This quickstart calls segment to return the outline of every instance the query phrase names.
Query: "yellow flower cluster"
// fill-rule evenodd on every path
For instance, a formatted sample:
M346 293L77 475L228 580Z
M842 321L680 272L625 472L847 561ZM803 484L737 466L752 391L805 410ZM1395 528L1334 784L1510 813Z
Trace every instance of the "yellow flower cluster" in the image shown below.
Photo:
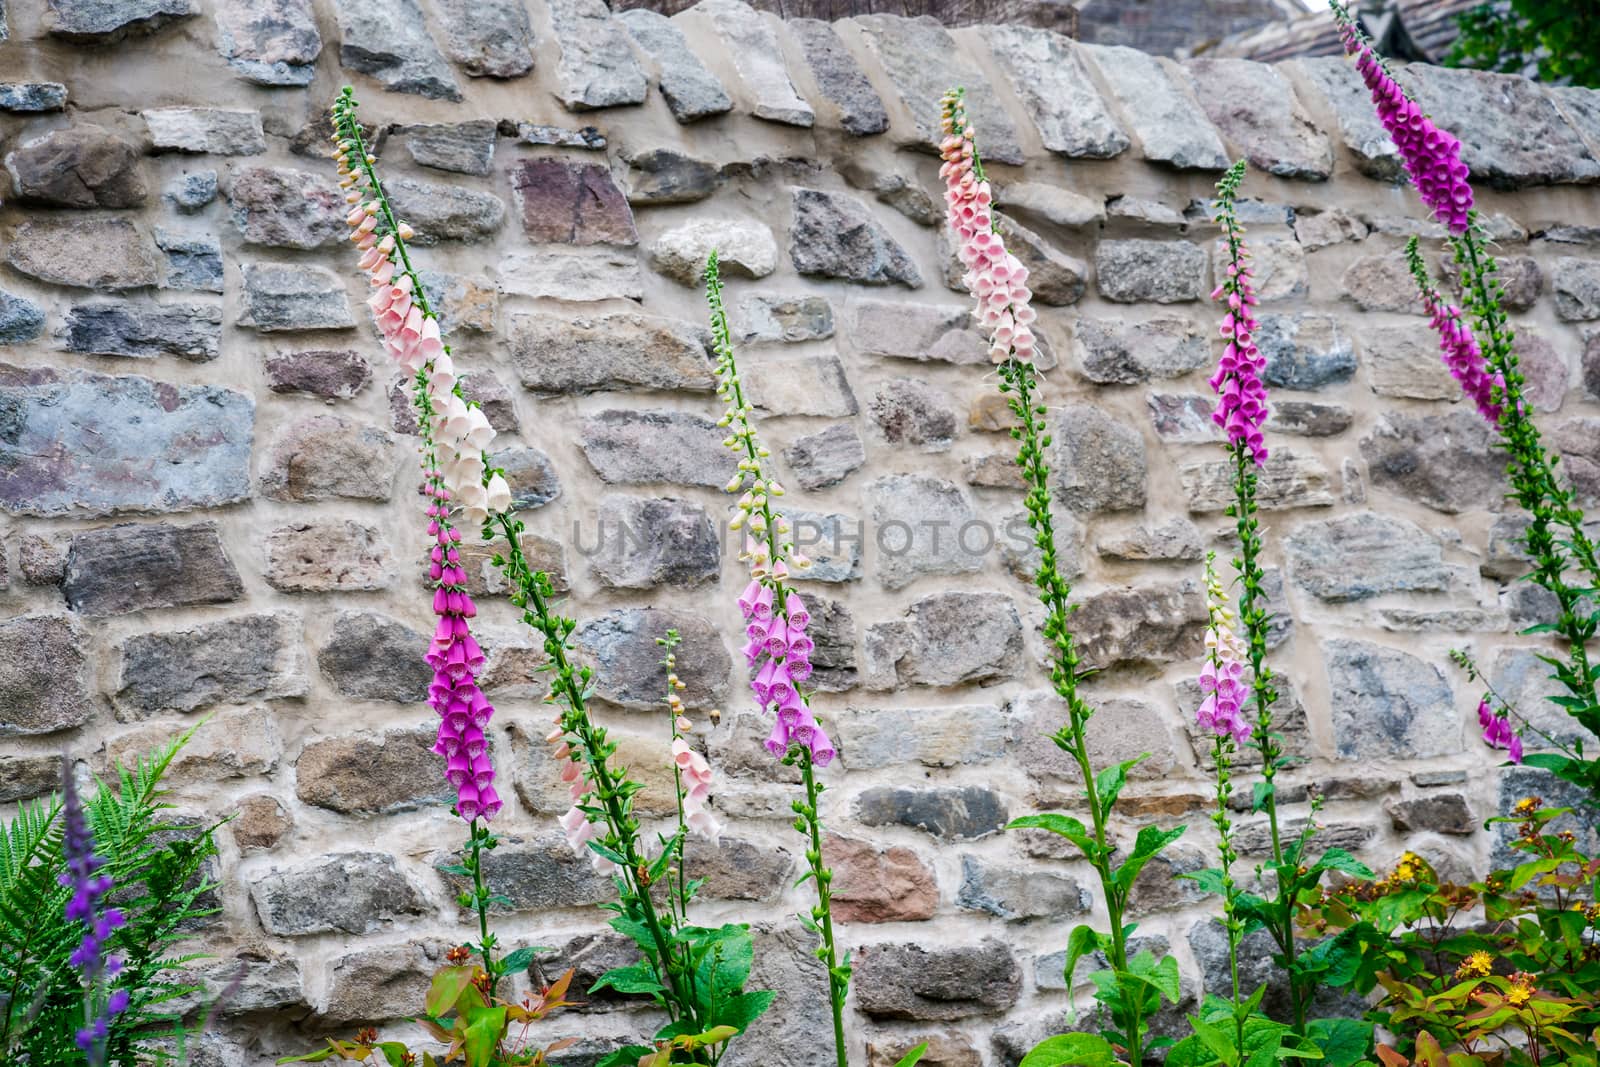
M1455 972L1455 978L1460 979L1476 977L1484 977L1489 974L1495 958L1487 951L1479 950L1473 952L1466 957Z

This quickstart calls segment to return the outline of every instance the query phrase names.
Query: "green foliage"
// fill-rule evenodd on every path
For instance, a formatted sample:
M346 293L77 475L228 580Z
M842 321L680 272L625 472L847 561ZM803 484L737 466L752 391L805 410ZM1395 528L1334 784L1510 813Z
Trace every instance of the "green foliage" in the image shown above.
M573 1045L576 1039L563 1039L541 1048L528 1037L532 1025L572 1003L565 999L574 973L569 970L551 985L517 1002L499 1000L490 992L494 982L481 967L453 963L437 971L424 998L424 1011L415 1021L447 1049L441 1055L413 1051L402 1041L381 1041L376 1030L363 1027L353 1040L328 1039L325 1047L306 1054L278 1059L278 1064L323 1062L335 1058L372 1065L383 1063L393 1067L434 1067L459 1060L466 1067L547 1067L549 1055Z
M128 766L115 766L111 781L96 779L94 795L85 802L85 816L115 889L112 901L125 915L127 924L112 933L105 949L124 963L115 983L130 993L129 1009L115 1020L107 1045L107 1063L126 1066L157 1055L157 1042L173 1034L179 1022L171 1003L198 990L181 972L184 965L201 957L176 950L178 943L194 936L199 923L216 912L209 862L216 854L212 827L171 821L161 782L174 757L193 735L193 728L161 750ZM16 816L0 830L0 1001L0 1056L36 1067L83 1063L72 1036L84 1023L84 991L68 959L82 938L82 924L65 920L64 911L73 891L57 881L66 868L61 851L61 802L56 796L21 805Z
M1140 871L1186 830L1146 826L1138 830L1132 848L1120 865L1114 862L1116 851L1107 827L1130 770L1149 755L1094 771L1089 755L1085 729L1094 712L1080 693L1079 658L1068 622L1071 612L1070 589L1056 564L1048 453L1051 442L1041 422L1046 409L1034 399L1037 382L1032 366L1012 359L1000 365L1000 386L1020 424L1012 433L1019 443L1018 464L1029 488L1024 501L1042 558L1036 581L1046 613L1044 635L1053 646L1052 683L1067 707L1068 721L1051 739L1079 768L1091 824L1055 811L1013 819L1007 829L1035 829L1053 833L1072 843L1097 872L1111 930L1103 935L1086 926L1076 927L1069 940L1064 980L1070 990L1079 958L1102 949L1113 966L1090 975L1097 1001L1104 1006L1111 1023L1101 1036L1117 1054L1138 1063L1147 1048L1148 1020L1164 997L1175 1004L1179 998L1176 961L1169 958L1158 963L1146 953L1129 960L1126 942L1134 926L1124 922L1133 885ZM1061 1035L1065 1038L1081 1038L1088 1035Z
M1514 501L1530 518L1519 539L1533 566L1525 578L1552 594L1557 608L1555 621L1529 626L1523 633L1558 635L1565 647L1565 657L1541 655L1565 691L1552 700L1590 734L1600 738L1600 662L1591 662L1589 648L1600 628L1600 553L1568 479L1558 475L1559 457L1545 445L1525 395L1513 328L1504 309L1497 263L1488 251L1489 240L1475 212L1467 231L1450 239L1475 337L1488 371L1503 383L1493 391L1501 412L1496 428L1509 459L1508 472ZM1542 753L1533 762L1600 797L1600 759L1585 757L1581 740L1559 754ZM1442 304L1415 238L1405 248L1410 267L1425 303Z
M1049 1038L1029 1052L1020 1062L1019 1067L1114 1067L1119 1061L1115 1050L1104 1038L1086 1034L1065 1034Z
M915 1067L926 1053L929 1045L925 1042L914 1047L909 1051L896 1063L894 1067Z
M1314 950L1323 982L1365 993L1380 986L1384 994L1367 1017L1397 1037L1394 1045L1378 1048L1384 1064L1527 1067L1539 1063L1596 1064L1595 1034L1600 1027L1600 946L1595 941L1600 914L1596 885L1600 862L1577 850L1575 833L1550 825L1571 811L1544 808L1536 797L1521 801L1512 815L1489 821L1516 826L1512 848L1529 858L1466 887L1443 881L1426 861L1408 852L1388 876L1325 894L1309 912L1308 922L1321 932L1335 933ZM1329 1047L1344 1054L1355 1038L1329 1032ZM1523 1041L1508 1048L1493 1035L1507 1029L1521 1033Z
M1549 83L1600 87L1600 11L1593 4L1568 0L1500 0L1494 4L1486 2L1458 16L1460 33L1445 61L1446 65L1529 75Z
M1014 345L998 368L998 385L1018 423L1010 432L1018 445L1016 460L1025 488L1024 507L1040 558L1034 578L1044 615L1042 634L1049 647L1051 685L1066 707L1066 722L1050 738L1077 766L1091 825L1055 812L1015 819L1008 829L1041 829L1069 840L1097 872L1111 930L1102 936L1083 926L1073 932L1064 976L1070 990L1076 961L1093 948L1104 948L1112 968L1092 975L1098 1001L1106 1008L1112 1024L1100 1038L1068 1034L1044 1043L1024 1062L1030 1067L1069 1061L1054 1058L1058 1050L1089 1041L1099 1042L1108 1063L1121 1055L1134 1064L1142 1063L1149 1015L1158 1008L1163 994L1174 1002L1178 999L1176 961L1157 962L1145 955L1129 961L1126 942L1134 927L1124 922L1131 890L1139 871L1185 829L1140 828L1132 853L1120 866L1113 863L1117 845L1108 825L1130 770L1149 755L1095 771L1090 758L1086 729L1094 711L1081 692L1080 683L1089 672L1083 669L1069 621L1075 607L1058 559L1049 458L1052 442L1045 425L1047 407L1037 399L1038 381L1031 363ZM955 88L942 101L943 124L949 136L968 136L963 89ZM971 177L986 182L981 156L973 145ZM1083 1063L1100 1063L1103 1059L1090 1057Z

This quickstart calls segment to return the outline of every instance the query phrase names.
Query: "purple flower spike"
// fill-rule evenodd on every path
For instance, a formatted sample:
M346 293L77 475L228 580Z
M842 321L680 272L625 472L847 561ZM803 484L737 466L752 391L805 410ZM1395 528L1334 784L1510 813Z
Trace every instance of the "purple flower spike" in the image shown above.
M1469 180L1469 168L1460 160L1461 142L1451 134L1438 128L1385 70L1383 64L1349 24L1341 28L1346 51L1356 58L1356 65L1371 95L1380 121L1390 135L1419 194L1439 222L1458 235L1467 231L1474 202Z
M1214 422L1224 430L1231 444L1247 447L1257 467L1263 465L1268 454L1261 429L1268 416L1266 387L1262 378L1267 362L1252 339L1258 324L1252 313L1257 300L1253 288L1253 277L1241 243L1237 245L1239 258L1228 267L1229 280L1213 295L1219 298L1227 294L1229 308L1218 331L1228 342L1210 383L1219 400L1212 417Z
M1508 717L1495 714L1490 708L1487 699L1479 701L1478 715L1483 731L1483 740L1490 748L1507 750L1509 761L1515 764L1523 763L1523 745L1521 736L1512 726Z
M83 924L83 937L69 961L81 973L84 986L92 992L102 979L114 977L122 967L119 959L105 955L105 943L113 932L125 925L125 916L116 908L101 909L101 903L114 886L110 875L98 873L105 863L95 852L93 833L86 821L70 764L67 760L63 778L63 853L68 870L59 876L59 883L74 890L65 910L65 918ZM104 1061L105 1043L113 1019L128 1008L128 991L119 989L108 994L99 1014L74 1036L90 1067L96 1067Z

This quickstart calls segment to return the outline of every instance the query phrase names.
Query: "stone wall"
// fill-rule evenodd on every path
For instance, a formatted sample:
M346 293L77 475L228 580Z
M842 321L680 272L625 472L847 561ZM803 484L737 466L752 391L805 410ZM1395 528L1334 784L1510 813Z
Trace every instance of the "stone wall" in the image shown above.
M1263 502L1290 747L1307 758L1284 793L1322 792L1324 840L1386 865L1405 844L1456 875L1484 871L1498 847L1481 821L1541 782L1531 771L1502 772L1471 732L1475 694L1444 653L1471 646L1502 689L1559 730L1525 626L1550 608L1518 575L1499 457L1440 364L1398 256L1409 233L1440 249L1344 64L1173 63L1015 28L955 30L887 17L782 24L733 0L710 0L672 19L569 0L407 0L54 0L10 7L0 119L8 170L0 283L0 802L50 789L64 753L96 769L207 719L172 775L182 811L234 819L222 832L222 914L207 943L251 966L202 1062L258 1065L334 1026L408 1013L444 946L469 932L436 865L459 839L427 741L419 517L409 419L362 309L321 116L340 83L354 81L475 395L498 426L535 555L569 587L604 715L663 812L657 634L679 628L688 694L718 773L724 845L699 849L707 916L761 923L758 974L782 993L740 1065L821 1065L822 982L793 921L800 843L786 823L792 780L764 755L733 664L739 567L717 543L728 509L696 267L713 243L725 253L734 326L769 440L809 526L841 535L814 549L820 700L843 750L824 799L845 938L855 955L855 1061L881 1065L912 1040L937 1035L937 1064L1006 1064L1063 1015L1061 952L1069 926L1092 916L1091 874L1042 840L995 832L1011 815L1077 801L1071 775L1044 735L1061 717L1046 689L1004 417L939 230L932 137L939 93L966 84L1015 246L1033 270L1045 338L1064 541L1099 712L1091 731L1102 760L1150 750L1123 807L1192 828L1137 892L1140 927L1179 956L1191 994L1220 963L1210 904L1168 875L1209 863L1208 768L1189 727L1203 613L1197 577L1207 547L1229 556L1224 455L1206 419L1216 249L1204 202L1225 162L1244 153L1274 407ZM1600 257L1600 95L1487 75L1417 68L1406 75L1441 122L1461 133L1501 252L1532 397L1588 502L1600 488ZM618 955L593 904L610 890L561 845L535 641L491 594L483 599L496 758L511 788L491 873L513 904L500 931L511 942L551 945L590 978ZM647 1024L605 998L551 1027L587 1035L575 1064ZM1259 856L1262 827L1246 814L1242 841Z

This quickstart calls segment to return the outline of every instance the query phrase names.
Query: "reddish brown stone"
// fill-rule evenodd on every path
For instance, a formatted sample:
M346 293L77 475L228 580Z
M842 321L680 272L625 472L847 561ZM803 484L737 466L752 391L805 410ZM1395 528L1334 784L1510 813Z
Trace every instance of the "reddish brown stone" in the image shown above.
M240 799L237 815L229 824L236 844L241 850L273 848L293 827L293 820L279 801L268 794L257 794Z
M521 209L523 228L532 241L586 245L602 244L634 246L638 239L630 206L605 165L589 163L571 163L557 159L529 159L521 162L512 172L511 181Z
M140 170L137 148L105 128L87 125L53 131L23 144L7 156L6 163L14 178L18 199L45 205L78 208L125 208L141 206L147 199L147 189Z
M916 1044L925 1043L927 1048L918 1063L923 1067L960 1067L981 1062L981 1056L969 1038L959 1034L947 1033L943 1034L900 1036L886 1036L870 1041L867 1046L869 1067L894 1067Z
M270 390L279 393L302 393L325 398L347 399L355 395L371 380L371 369L361 353L351 350L312 350L279 352L266 358L264 365Z
M1126 795L1118 799L1119 813L1125 809L1129 817L1154 818L1166 816L1179 817L1203 809L1212 802L1211 798L1191 793L1181 793L1168 795Z
M839 921L873 923L926 920L932 917L938 906L938 892L933 872L912 850L902 847L879 850L867 842L831 835L824 844L824 860L833 871L833 912Z

